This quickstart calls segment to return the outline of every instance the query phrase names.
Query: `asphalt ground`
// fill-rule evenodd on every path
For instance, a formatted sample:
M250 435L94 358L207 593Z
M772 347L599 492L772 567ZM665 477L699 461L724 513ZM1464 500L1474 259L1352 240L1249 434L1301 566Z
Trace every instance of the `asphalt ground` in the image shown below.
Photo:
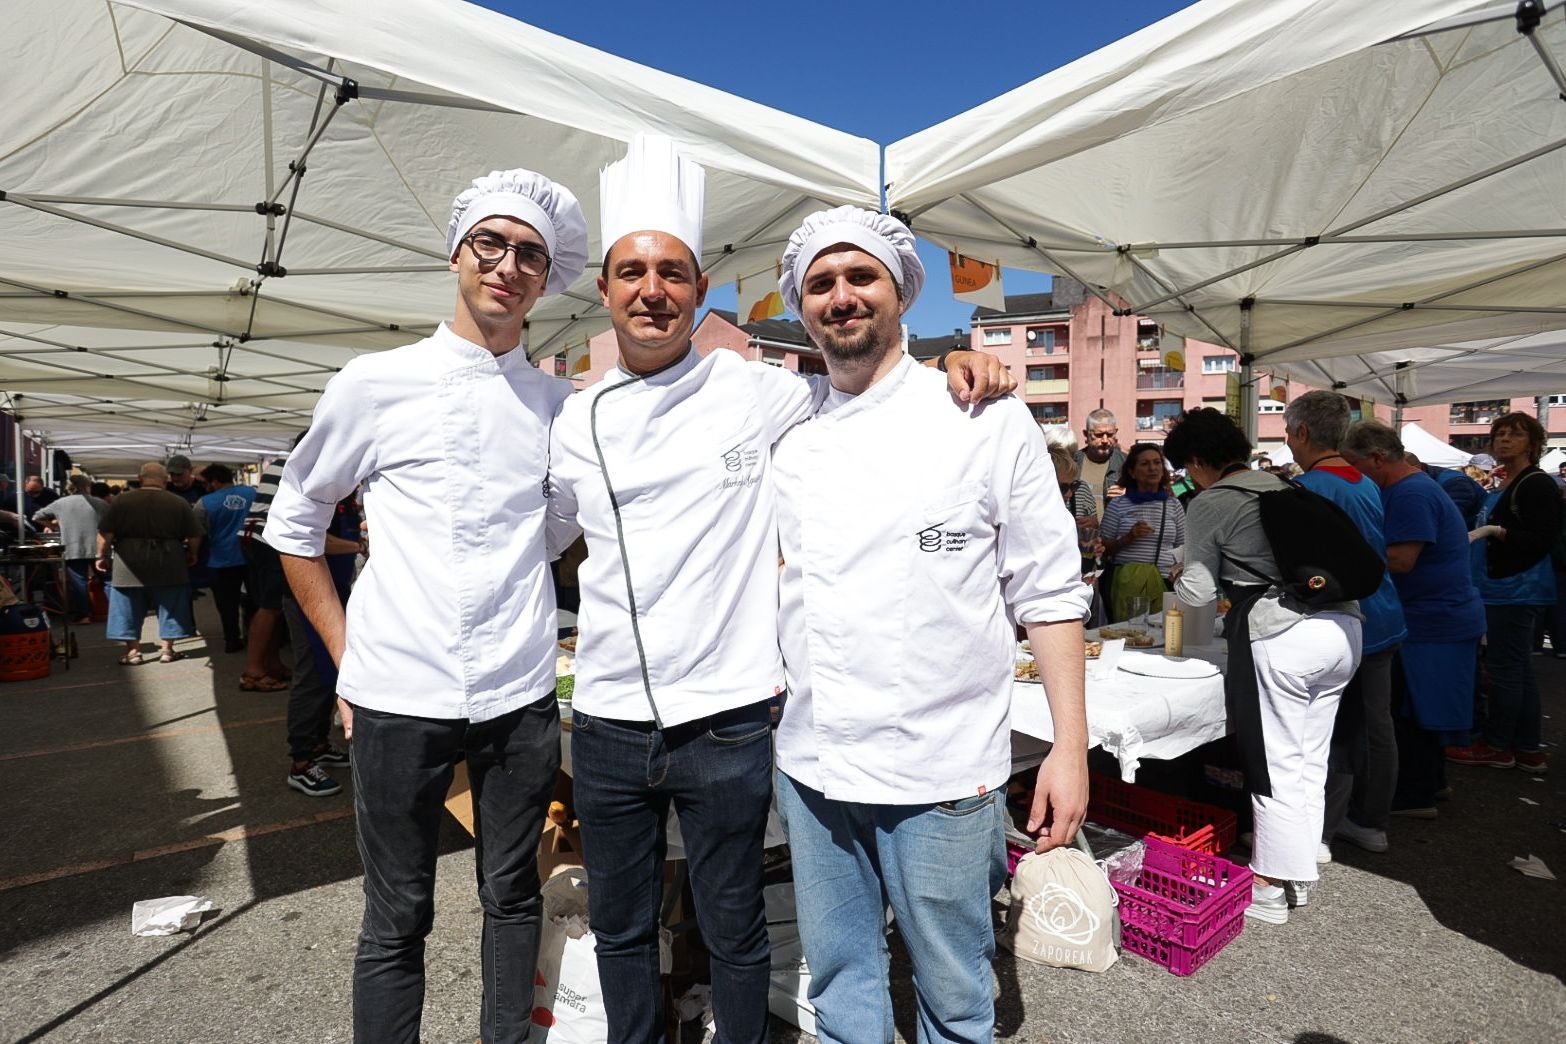
M307 798L285 786L284 694L244 693L238 687L242 655L211 654L201 638L180 642L188 660L123 668L99 626L82 630L80 659L44 680L0 685L0 1041L107 1042L348 1041L352 959L363 897L348 790L334 798ZM1390 852L1375 856L1340 842L1310 905L1281 927L1252 924L1205 968L1185 979L1129 954L1102 976L997 959L997 1035L1006 1040L1063 1042L1292 1042L1296 1044L1477 1041L1535 1044L1566 1039L1566 936L1562 883L1526 877L1506 864L1530 853L1566 877L1566 813L1560 767L1544 778L1490 769L1451 768L1454 795L1434 821L1396 820ZM424 1040L438 1044L477 1040L479 921L470 842L452 821L443 835L435 926L428 944ZM207 896L219 907L195 932L160 938L132 937L129 916L134 901L181 894ZM1560 743L1566 721L1566 660L1535 658L1544 697L1546 739ZM914 1039L911 972L894 936L893 991L901 1038ZM773 1041L813 1040L774 1018ZM202 600L197 619L216 633L209 600Z

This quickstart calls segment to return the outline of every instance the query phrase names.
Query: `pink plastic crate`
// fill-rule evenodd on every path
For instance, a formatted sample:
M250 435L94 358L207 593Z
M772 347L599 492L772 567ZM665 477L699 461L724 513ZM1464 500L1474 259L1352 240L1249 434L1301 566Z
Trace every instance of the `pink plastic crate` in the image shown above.
M1148 836L1142 870L1135 885L1113 884L1119 898L1123 948L1165 966L1176 975L1190 975L1241 933L1245 910L1251 900L1252 871L1216 856L1192 851Z

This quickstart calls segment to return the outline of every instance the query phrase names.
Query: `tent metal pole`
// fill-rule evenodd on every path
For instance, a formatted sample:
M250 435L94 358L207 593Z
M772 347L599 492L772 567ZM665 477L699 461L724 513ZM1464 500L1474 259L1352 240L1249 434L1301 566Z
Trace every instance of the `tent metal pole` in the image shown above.
M1127 244L1119 249L1135 253L1154 253L1174 250L1249 247L1271 247L1346 244L1369 244L1492 240L1566 237L1566 228L1530 229L1417 233L1393 233L1373 235L1324 235L1317 237L1268 238L1210 241L1151 242ZM1066 250L1081 250L1081 247L1067 247Z
M1552 54L1545 47L1533 30L1534 26L1521 30L1527 38L1558 88L1561 100L1566 101L1566 76Z
M1090 281L1082 277L1057 257L1048 249L1038 244L1034 237L1028 236L1002 219L989 208L970 194L964 193L959 197L983 213L999 226L1017 238L1018 243L1032 250L1049 263L1057 268L1059 272L1078 282L1113 311L1118 311L1121 306Z
M18 543L24 541L27 533L25 516L24 467L25 454L23 424L23 417L21 411L21 393L11 397L13 404L13 433L15 453L14 477L15 487L15 500L14 509L16 513ZM22 590L19 595L24 603L29 601L27 590L27 569L21 570Z
M4 199L30 209L137 239L170 249L206 258L217 262L251 270L255 267L242 260L157 236L100 219L93 218L37 202L33 198L13 192L7 192Z
M1199 309L1182 300L1177 301L1183 308L1183 313L1192 315L1215 336L1217 342L1234 351L1235 346L1230 338L1211 323ZM1150 269L1140 260L1127 254L1133 266L1164 289L1169 289L1168 283Z
M1395 431L1401 431L1407 399L1406 393L1407 385L1407 373L1405 369L1399 369L1394 378L1395 388L1392 426Z
M1240 340L1240 407L1244 434L1254 447L1257 439L1258 411L1257 378L1253 367L1254 357L1251 352L1254 298L1245 298L1240 303L1241 317Z

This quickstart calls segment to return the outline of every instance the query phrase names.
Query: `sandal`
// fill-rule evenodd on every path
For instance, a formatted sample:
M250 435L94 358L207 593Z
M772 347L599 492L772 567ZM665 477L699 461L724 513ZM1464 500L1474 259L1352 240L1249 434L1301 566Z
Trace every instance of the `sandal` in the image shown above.
M145 662L142 655L139 651L134 651L122 656L118 661L119 665L132 666L142 665Z
M159 663L170 663L187 658L186 654L180 651L174 651L164 652L159 655Z
M247 675L241 677L239 686L242 691L253 692L275 692L285 690L289 687L288 683L265 675L259 676Z

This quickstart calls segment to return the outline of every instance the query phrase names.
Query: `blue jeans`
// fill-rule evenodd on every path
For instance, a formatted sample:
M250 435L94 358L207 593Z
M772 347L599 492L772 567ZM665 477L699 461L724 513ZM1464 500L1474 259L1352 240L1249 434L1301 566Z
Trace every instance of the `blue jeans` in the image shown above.
M149 604L157 609L160 640L171 640L189 637L195 633L191 604L190 588L185 585L158 587L127 587L113 586L108 589L109 613L105 635L109 640L139 641Z
M1490 690L1483 733L1486 742L1495 748L1537 751L1541 746L1541 703L1532 657L1535 625L1547 607L1535 605L1487 605L1486 657L1490 682Z
M573 712L571 737L576 811L580 821L589 887L589 910L604 996L608 1039L615 1044L664 1042L658 945L667 816L671 803L678 814L699 927L710 954L717 1044L758 1044L766 1038L770 954L762 899L764 835L772 788L770 708L763 702L658 731L651 723L620 721Z
M778 807L789 837L801 938L811 977L809 999L816 1008L818 1037L826 1044L883 1044L894 1039L884 913L888 901L912 963L920 1042L990 1042L993 1036L992 961L995 953L990 901L1006 879L1003 791L934 805L876 805L834 801L778 772Z
M473 803L479 904L484 912L481 942L483 986L480 1034L485 1044L519 1044L529 1037L542 914L537 849L560 761L558 706L553 695L485 722L421 718L356 707L351 745L358 847L364 864L365 911L354 969L353 994L354 1039L361 1044L417 1044L425 989L424 949L433 922L437 840L457 756L466 756Z

